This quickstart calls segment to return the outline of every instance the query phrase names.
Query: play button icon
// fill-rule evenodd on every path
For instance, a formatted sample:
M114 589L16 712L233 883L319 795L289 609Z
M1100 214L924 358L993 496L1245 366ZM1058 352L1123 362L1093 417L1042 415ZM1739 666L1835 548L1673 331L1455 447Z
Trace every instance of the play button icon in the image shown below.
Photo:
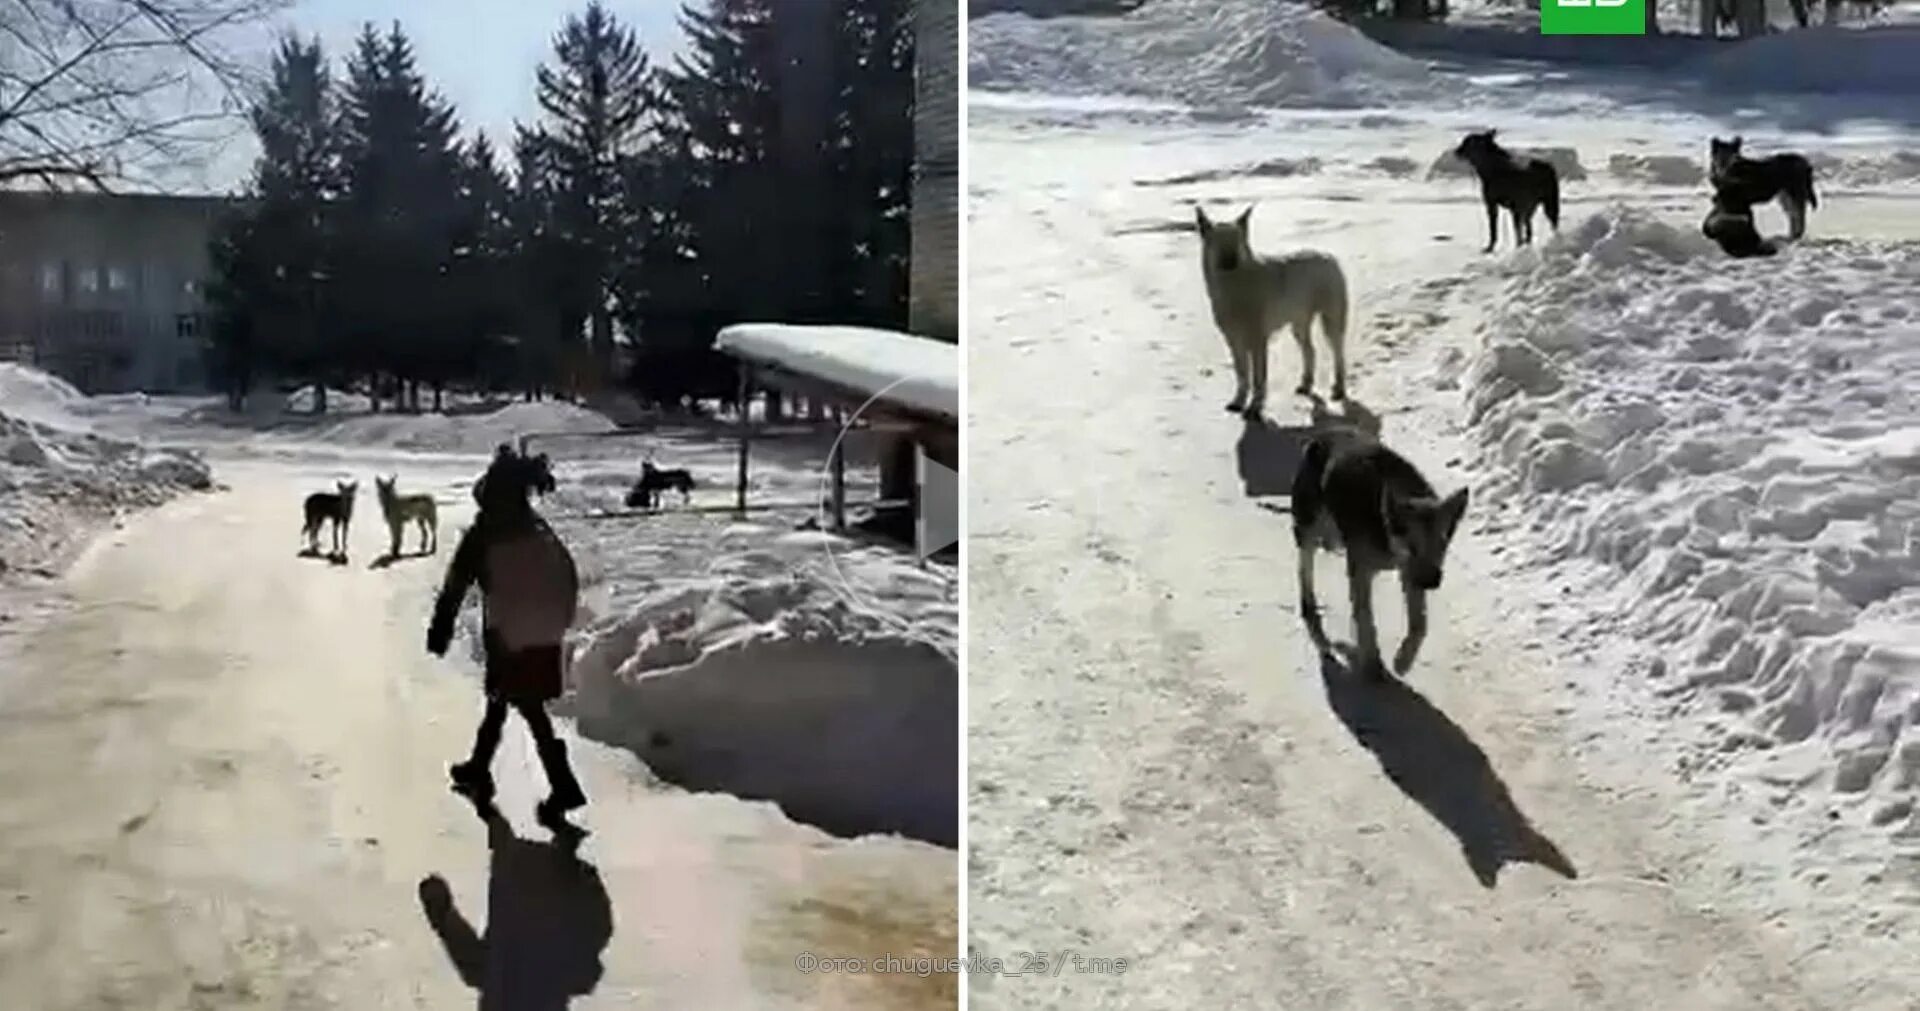
M929 557L957 543L959 539L958 518L958 473L928 457L923 448L915 447L917 493L915 528L917 560L923 562Z

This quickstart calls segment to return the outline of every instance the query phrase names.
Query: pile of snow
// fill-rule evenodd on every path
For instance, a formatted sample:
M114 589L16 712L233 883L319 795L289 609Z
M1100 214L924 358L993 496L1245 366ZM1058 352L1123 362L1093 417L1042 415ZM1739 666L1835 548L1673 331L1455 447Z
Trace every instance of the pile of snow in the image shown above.
M1702 58L1694 68L1705 82L1719 89L1742 92L1794 92L1920 94L1920 61L1914 58L1920 50L1920 25L1879 25L1867 28L1817 27L1763 36L1741 43L1724 53Z
M678 525L668 515L634 525L636 543L625 550L581 542L578 531L561 528L582 558L588 615L576 642L565 708L588 736L631 749L660 777L687 788L775 801L791 816L841 834L899 833L950 847L958 841L957 587L951 570L917 568L899 553L816 532L783 532L756 524L726 523L720 529ZM698 539L668 553L635 550L675 539L675 530Z
M959 346L893 331L861 327L750 323L727 326L716 336L716 349L752 362L769 365L828 382L861 395L895 401L934 415L957 420L959 415Z
M682 429L638 438L534 446L554 453L558 488L539 505L576 557L582 579L582 611L575 626L563 710L577 718L582 734L635 752L660 777L683 787L776 802L791 817L845 835L893 831L947 846L957 839L958 584L950 566L919 567L903 550L798 527L814 519L803 510L756 513L751 523L711 506L731 504L735 445L723 436ZM755 502L807 500L824 494L824 463L832 440L829 433L761 439L754 447ZM663 465L688 468L697 480L691 510L670 494L658 513L616 515L643 453ZM849 494L855 501L878 493L870 466L849 472ZM461 623L473 659L478 657L479 607L468 606Z
M136 442L106 437L92 431L83 419L87 398L65 382L25 366L0 365L0 576L12 571L49 571L96 526L131 510L156 506L185 491L211 488L211 471L198 455L178 450L151 448Z
M1257 0L1150 0L1122 17L1072 17L1037 19L1017 14L995 14L970 20L967 31L969 87L1069 95L1120 95L1177 101L1201 107L1334 107L1378 104L1425 95L1433 79L1425 65L1378 44L1305 4Z
M325 404L327 412L348 413L362 413L372 410L372 401L364 395L327 387L325 394ZM320 388L311 385L287 394L282 401L282 409L288 413L313 413L320 400ZM272 398L261 397L261 403L271 403Z
M28 366L6 362L0 364L0 409L18 418L31 418L50 424L81 427L78 411L87 399L83 393L64 380Z
M1249 164L1217 169L1201 170L1169 176L1136 180L1139 186L1174 186L1216 182L1246 178L1288 178L1314 175L1323 171L1324 165L1320 158L1310 157L1296 158L1281 157L1265 159Z
M1795 245L1771 259L1730 260L1686 225L1673 227L1627 209L1611 208L1512 260L1511 275L1483 329L1484 347L1470 368L1465 391L1481 464L1493 475L1480 498L1536 532L1544 585L1560 587L1570 645L1633 650L1657 689L1699 716L1701 765L1733 767L1760 779L1782 764L1816 771L1795 780L1782 804L1851 802L1863 825L1920 824L1912 806L1920 786L1920 389L1920 245L1826 240Z
M415 452L485 454L524 435L540 433L590 434L614 431L617 425L603 413L562 401L518 402L492 408L450 404L448 413L373 413L367 397L335 391L329 393L327 414L311 414L311 391L301 390L283 399L263 392L249 398L246 412L237 416L221 401L202 402L184 413L180 420L188 427L283 436L303 442L358 449L395 449Z
M1815 169L1816 191L1838 185L1858 187L1906 186L1920 179L1920 151L1896 150L1869 155L1836 156L1819 150L1805 150L1805 154ZM1759 146L1749 143L1750 156L1760 156L1787 148L1785 144Z
M351 418L327 430L318 437L333 445L392 448L420 452L463 453L489 453L500 444L513 442L521 436L539 433L591 434L614 431L614 422L598 412L560 401L512 404L485 414L378 414Z
M1706 180L1705 154L1690 156L1676 154L1616 153L1609 156L1607 164L1609 174L1618 178L1660 186L1697 186Z
M241 413L236 416L223 398L206 399L189 411L188 415L192 420L226 424L241 420L254 423L273 423L291 419L316 417L314 410L318 399L318 388L310 385L288 392L282 392L269 389L256 389L247 396ZM371 411L372 403L365 395L329 387L326 391L326 415L350 415Z
M1920 152L1899 149L1866 153L1836 154L1808 147L1803 143L1774 138L1748 137L1745 148L1750 157L1762 157L1782 151L1797 150L1807 157L1815 169L1817 191L1840 187L1863 188L1909 185L1920 178ZM1612 153L1607 158L1607 172L1616 178L1659 186L1697 187L1706 184L1706 144L1702 142L1698 151L1686 153Z

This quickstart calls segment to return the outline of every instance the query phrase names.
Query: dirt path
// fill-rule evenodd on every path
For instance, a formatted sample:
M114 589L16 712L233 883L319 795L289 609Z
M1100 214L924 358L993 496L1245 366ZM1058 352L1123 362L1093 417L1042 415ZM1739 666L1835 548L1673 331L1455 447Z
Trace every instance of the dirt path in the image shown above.
M895 841L842 842L784 820L775 808L654 785L631 757L578 740L571 746L593 804L582 820L594 830L571 863L530 816L545 786L521 726L511 723L495 769L510 830L489 843L487 828L444 786L445 763L465 753L480 704L476 676L456 661L434 660L422 648L425 614L446 557L369 569L385 538L366 486L347 567L296 559L295 502L326 475L259 463L221 467L231 492L182 500L98 542L64 582L68 602L11 639L0 668L0 1008L346 1008L467 1006L480 988L511 1007L952 1007L954 980L903 975L805 975L793 968L796 955L950 954L955 940L952 852ZM491 909L516 911L494 930L516 932L489 952L437 903L428 917L420 887L433 874L446 880L457 915L484 936ZM447 551L467 517L450 476L440 492Z
M1408 683L1367 688L1318 658L1298 621L1288 521L1250 500L1283 488L1309 420L1305 402L1288 394L1299 368L1290 341L1275 346L1270 410L1280 430L1250 429L1222 410L1233 380L1206 313L1183 194L1140 194L1117 169L1109 186L1073 174L1100 170L1102 141L973 130L970 235L970 279L970 944L975 954L1040 969L1039 952L1131 961L1125 974L1095 971L1090 960L1024 978L973 978L974 1007L1590 1008L1789 1009L1912 1006L1858 959L1801 963L1774 923L1722 904L1694 843L1652 791L1626 791L1584 779L1553 692L1562 680L1525 636L1525 601L1503 600L1470 519L1435 605L1434 630ZM1429 312L1478 244L1432 241L1440 233L1479 235L1471 206L1266 198L1253 226L1260 246L1316 245L1340 255L1356 291L1358 399L1382 417L1386 439L1449 490L1457 422L1420 390L1439 345L1462 339L1464 321ZM1328 558L1320 576L1330 633L1350 639L1342 575ZM1397 644L1403 619L1385 579L1376 591L1384 642Z

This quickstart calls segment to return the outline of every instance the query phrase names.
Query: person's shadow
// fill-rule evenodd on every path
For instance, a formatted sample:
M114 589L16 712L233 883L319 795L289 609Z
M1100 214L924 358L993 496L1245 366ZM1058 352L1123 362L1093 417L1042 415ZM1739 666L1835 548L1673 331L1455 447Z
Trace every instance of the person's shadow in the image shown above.
M1313 393L1310 419L1307 425L1279 425L1263 414L1245 418L1242 433L1235 448L1237 468L1246 496L1252 498L1291 494L1293 480L1312 438L1320 434L1334 432L1357 432L1369 438L1378 438L1381 428L1381 418L1358 400L1348 399L1339 413L1329 410L1327 401Z
M445 879L436 874L423 879L418 886L422 909L464 982L479 991L479 1011L564 1011L573 997L591 994L603 975L601 956L613 933L611 902L597 870L577 857L577 834L563 833L547 843L517 838L511 825L490 805L476 805L487 825L491 859L486 931L482 937L455 906Z
M1535 828L1519 807L1481 748L1451 719L1408 684L1384 670L1358 672L1336 653L1353 651L1329 643L1317 615L1307 615L1308 632L1319 654L1322 680L1332 710L1358 743L1374 754L1389 779L1458 838L1471 871L1484 887L1494 887L1499 870L1508 863L1535 863L1573 880L1577 870L1555 843Z

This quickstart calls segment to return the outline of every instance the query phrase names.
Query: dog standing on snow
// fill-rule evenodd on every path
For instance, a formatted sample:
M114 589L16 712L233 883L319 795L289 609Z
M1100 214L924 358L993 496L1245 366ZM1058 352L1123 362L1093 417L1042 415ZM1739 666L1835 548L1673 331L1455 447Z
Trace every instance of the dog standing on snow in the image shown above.
M1731 205L1747 208L1776 199L1788 217L1790 237L1797 240L1804 236L1807 210L1818 206L1813 181L1813 169L1807 158L1795 153L1782 153L1759 159L1748 159L1741 155L1742 137L1736 136L1729 140L1710 138L1709 181L1716 194L1716 205L1723 195Z
M1499 208L1509 209L1514 226L1516 245L1529 245L1533 237L1532 219L1536 209L1542 210L1553 229L1557 231L1560 199L1558 175L1552 164L1542 159L1516 155L1501 147L1495 140L1496 130L1490 130L1465 135L1453 153L1471 166L1479 180L1489 228L1489 241L1483 252L1492 252L1497 244Z
M682 469L658 469L649 461L643 461L642 476L631 489L626 499L626 507L652 510L658 503L659 493L668 490L676 490L680 493L683 505L688 504L695 482L689 471Z
M391 537L390 556L397 558L400 554L404 530L408 523L417 524L420 533L422 554L437 553L437 508L435 500L431 494L399 495L396 490L397 474L384 478L376 476L375 482L378 497Z
M357 482L336 482L336 492L314 492L304 502L302 536L309 552L317 555L319 551L318 536L321 525L326 522L332 522L332 552L328 557L342 559L346 557L347 536L355 497L357 492Z
M1398 571L1405 598L1408 632L1394 659L1394 672L1403 675L1410 669L1427 631L1427 594L1441 586L1444 557L1468 502L1465 487L1442 500L1413 464L1372 439L1355 433L1324 433L1310 441L1292 487L1291 511L1297 552L1301 613L1322 644L1313 575L1316 552L1321 549L1345 553L1358 654L1356 668L1372 677L1383 672L1372 605L1372 583L1378 572Z
M1347 283L1337 259L1326 253L1307 249L1279 255L1261 255L1250 248L1250 208L1231 222L1215 223L1196 205L1197 229L1202 241L1203 274L1213 316L1229 347L1236 380L1235 395L1225 408L1254 418L1262 412L1267 394L1268 350L1271 334L1283 326L1289 326L1302 356L1303 370L1297 393L1311 394L1315 367L1315 352L1311 337L1312 322L1317 318L1334 360L1333 400L1346 398L1346 364L1344 342L1349 307Z

